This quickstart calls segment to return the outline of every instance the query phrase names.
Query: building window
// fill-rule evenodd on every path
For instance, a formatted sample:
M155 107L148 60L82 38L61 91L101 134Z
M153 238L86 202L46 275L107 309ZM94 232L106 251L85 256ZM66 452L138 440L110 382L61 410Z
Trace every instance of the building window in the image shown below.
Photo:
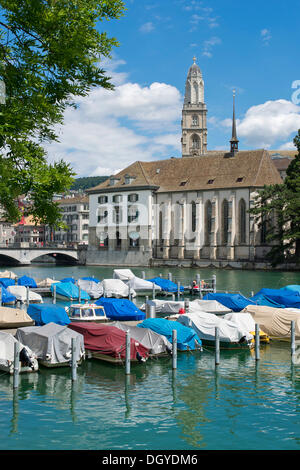
M229 220L229 204L227 200L225 199L222 204L222 241L225 246L228 242L228 238Z
M113 212L113 222L116 224L118 224L122 223L122 208L119 206L115 206Z
M192 149L199 149L200 147L200 140L198 135L194 134L192 137Z
M128 223L135 222L133 221L137 222L139 216L139 212L136 206L130 206L128 209Z
M244 199L241 199L239 203L239 238L240 244L242 244L246 243L246 204Z
M98 203L100 204L104 204L108 202L108 196L99 196L98 199Z
M132 194L128 195L128 201L131 202L137 202L139 198L139 195L137 194Z
M193 201L192 200L191 207L191 213L192 211L191 218L191 224L192 232L195 232L196 230L196 203Z
M112 199L113 203L118 203L122 202L122 195L114 195Z
M212 206L211 201L207 201L206 205L205 206L205 243L206 245L210 245L210 238L212 227Z
M98 218L97 219L98 223L107 223L108 212L109 211L104 208L101 208L101 210L99 212Z
M197 115L193 115L192 118L192 125L194 126L198 126L198 117Z

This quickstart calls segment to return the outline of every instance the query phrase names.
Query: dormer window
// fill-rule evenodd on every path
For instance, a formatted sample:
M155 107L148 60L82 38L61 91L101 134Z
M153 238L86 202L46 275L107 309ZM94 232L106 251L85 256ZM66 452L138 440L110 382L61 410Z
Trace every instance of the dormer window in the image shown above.
M208 180L207 184L213 184L214 180L215 179L212 179Z
M236 182L242 182L244 178L242 177L238 177L236 180Z
M185 186L187 182L188 181L181 181L180 184L180 186Z
M111 176L109 180L109 184L110 186L114 186L119 180L119 178L114 177L116 176Z
M136 177L131 176L128 174L127 173L124 177L124 181L125 185L130 184L132 183L135 178Z

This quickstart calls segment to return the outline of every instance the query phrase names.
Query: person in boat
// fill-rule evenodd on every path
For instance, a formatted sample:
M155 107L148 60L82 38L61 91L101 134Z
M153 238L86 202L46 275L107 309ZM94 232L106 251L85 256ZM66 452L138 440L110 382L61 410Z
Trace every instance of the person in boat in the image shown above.
M199 290L199 286L197 284L196 280L193 280L192 285L192 289L191 287L190 294L192 295L196 294Z

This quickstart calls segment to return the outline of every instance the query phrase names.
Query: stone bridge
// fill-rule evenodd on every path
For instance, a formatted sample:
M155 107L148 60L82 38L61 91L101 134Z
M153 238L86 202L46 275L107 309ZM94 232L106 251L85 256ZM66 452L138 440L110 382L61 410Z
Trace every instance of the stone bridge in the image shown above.
M42 256L46 255L51 257L58 263L83 264L85 263L81 261L82 257L80 255L80 250L73 248L42 247L30 248L11 248L9 247L5 248L1 247L0 250L0 266L3 265L12 264L29 265L33 261Z

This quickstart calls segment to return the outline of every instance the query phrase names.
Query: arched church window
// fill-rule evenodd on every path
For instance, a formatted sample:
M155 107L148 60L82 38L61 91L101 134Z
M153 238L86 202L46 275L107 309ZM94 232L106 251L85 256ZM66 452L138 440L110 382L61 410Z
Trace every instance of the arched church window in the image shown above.
M246 204L244 199L241 199L239 203L239 240L241 244L247 243L246 242Z
M223 244L227 244L228 242L228 238L229 218L229 204L227 200L225 198L222 204L222 240Z
M193 201L192 200L191 207L191 224L192 232L195 232L196 230L196 203Z
M193 115L192 118L192 124L193 126L197 126L198 124L198 117L197 115Z
M206 205L205 206L205 243L206 245L210 245L210 238L212 226L212 205L211 201L207 201Z
M200 145L200 140L198 135L194 134L193 136L192 134L192 148L195 149L199 149Z

